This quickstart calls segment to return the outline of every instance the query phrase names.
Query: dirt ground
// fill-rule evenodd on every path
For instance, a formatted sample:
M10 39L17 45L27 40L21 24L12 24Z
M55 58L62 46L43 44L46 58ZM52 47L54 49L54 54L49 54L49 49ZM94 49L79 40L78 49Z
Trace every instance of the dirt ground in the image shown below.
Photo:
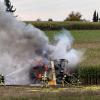
M6 99L3 99L5 100L10 100L12 99L7 99L7 98L12 98L13 96L13 99L12 100L20 100L18 99L14 99L15 98L22 97L20 98L24 97L24 98L24 99L21 99L21 100L26 100L28 99L25 99L26 98L28 98L33 97L38 99L36 100L43 100L39 98L44 97L46 97L44 98L48 97L52 98L57 96L57 99L60 95L60 97L62 96L66 97L64 96L78 96L89 95L94 96L92 95L100 96L100 86L86 86L72 87L74 86L63 88L55 88L51 87L47 88L34 87L30 86L0 86L0 98L6 98ZM29 99L29 100L33 100L34 99ZM56 100L54 99L49 99L52 100ZM0 100L4 100L2 99L0 99ZM49 100L48 98L47 100ZM63 98L62 100L64 100ZM98 98L97 100L99 100Z

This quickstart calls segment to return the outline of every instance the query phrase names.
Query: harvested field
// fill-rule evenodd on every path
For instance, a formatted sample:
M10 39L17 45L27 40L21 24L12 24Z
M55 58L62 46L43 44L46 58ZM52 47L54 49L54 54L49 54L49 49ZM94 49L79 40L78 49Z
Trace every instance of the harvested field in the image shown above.
M8 86L4 87L0 87L0 100L86 100L84 99L89 100L99 100L100 96L100 86L82 87L75 87L59 88L37 88L26 86Z

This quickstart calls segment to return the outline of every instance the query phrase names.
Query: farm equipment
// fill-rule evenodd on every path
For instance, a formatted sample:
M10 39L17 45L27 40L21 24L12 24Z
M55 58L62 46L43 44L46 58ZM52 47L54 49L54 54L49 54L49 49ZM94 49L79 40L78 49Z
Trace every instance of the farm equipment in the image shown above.
M76 73L70 72L73 71L69 68L68 67L68 60L62 59L58 60L53 60L48 63L48 65L46 64L41 65L43 66L39 65L34 67L33 68L31 71L31 78L33 81L34 79L33 84L37 84L38 83L42 84L42 86L47 86L45 87L50 86L55 86L60 85L65 86L67 84L73 84L73 85L78 83L79 82L78 75Z

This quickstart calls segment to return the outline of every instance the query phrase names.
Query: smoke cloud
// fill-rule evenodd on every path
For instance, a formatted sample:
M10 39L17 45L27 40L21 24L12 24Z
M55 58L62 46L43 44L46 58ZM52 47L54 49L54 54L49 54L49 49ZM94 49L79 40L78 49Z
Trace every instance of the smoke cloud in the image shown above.
M48 58L55 59L67 59L69 62L69 66L72 67L76 66L80 62L83 55L83 52L79 50L74 49L71 47L73 43L74 39L73 38L68 31L64 30L61 32L64 32L60 35L55 37L55 38L58 42L54 45L50 44L47 36L40 30L29 24L28 25L23 22L16 20L16 19L11 13L5 12L5 8L3 4L0 1L0 73L4 75L5 77L5 84L10 85L24 85L31 84L32 81L30 80L29 75L29 70L36 65L37 65L37 61L41 58L44 61L43 59L46 59L48 62Z
M62 30L62 32L60 33L61 34L55 37L57 39L55 40L59 40L58 41L53 52L52 53L51 57L55 59L59 59L57 60L62 59L67 59L69 63L68 64L69 67L74 67L79 63L80 63L83 57L84 51L82 50L80 50L72 48L73 42L74 42L74 38L72 37L70 32L66 30Z

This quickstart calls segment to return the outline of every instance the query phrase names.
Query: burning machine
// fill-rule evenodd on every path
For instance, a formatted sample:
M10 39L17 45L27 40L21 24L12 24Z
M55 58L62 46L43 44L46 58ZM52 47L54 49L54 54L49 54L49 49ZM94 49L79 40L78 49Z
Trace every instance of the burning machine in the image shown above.
M32 78L34 83L37 84L37 83L45 85L51 85L56 86L57 84L61 84L63 85L67 83L71 83L75 81L72 81L75 79L76 81L75 77L72 77L74 76L70 73L70 69L68 67L68 60L62 59L58 60L50 60L48 64L45 64L39 65L35 67L33 67L33 69L31 73L31 78Z

